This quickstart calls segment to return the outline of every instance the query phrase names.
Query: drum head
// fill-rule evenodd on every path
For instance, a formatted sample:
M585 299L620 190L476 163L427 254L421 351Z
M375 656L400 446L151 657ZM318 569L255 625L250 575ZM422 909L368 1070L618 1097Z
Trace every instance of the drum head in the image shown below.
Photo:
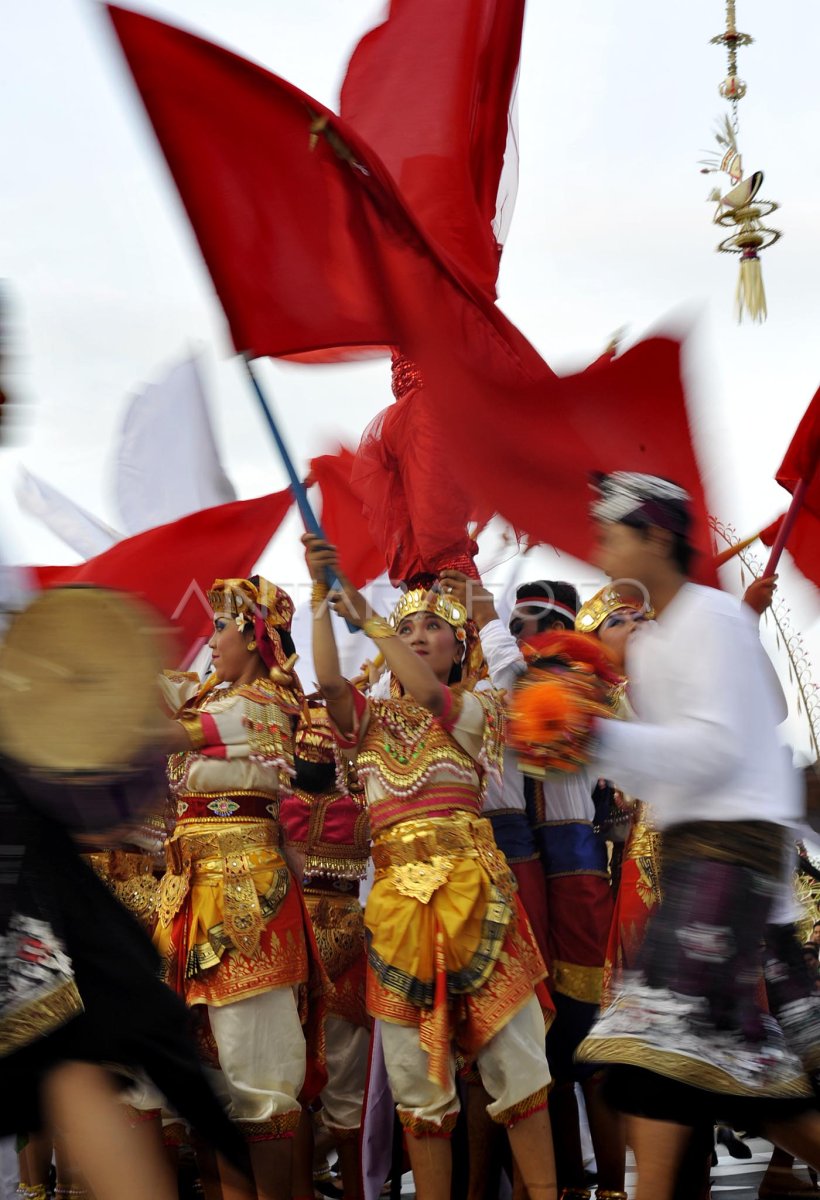
M32 772L63 776L76 772L116 773L143 761L160 745L164 723L160 710L157 681L169 643L160 616L128 595L96 588L70 587L45 591L14 620L0 648L0 752Z

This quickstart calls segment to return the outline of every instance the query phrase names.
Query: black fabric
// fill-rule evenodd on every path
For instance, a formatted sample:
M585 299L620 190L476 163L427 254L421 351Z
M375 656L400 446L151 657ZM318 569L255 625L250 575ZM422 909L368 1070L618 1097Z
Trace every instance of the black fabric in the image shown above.
M552 997L555 1005L555 1017L547 1033L546 1042L547 1057L551 1075L556 1082L576 1081L581 1082L592 1077L600 1068L598 1064L575 1061L574 1056L579 1045L589 1033L598 1014L598 1006L555 992Z
M3 853L0 883L0 928L6 928L15 911L48 923L63 943L85 1011L51 1033L0 1059L0 1133L26 1132L40 1128L40 1089L46 1073L61 1061L84 1061L144 1070L179 1114L190 1121L204 1138L241 1166L246 1161L245 1142L224 1114L204 1075L188 1032L188 1013L183 1003L158 979L159 960L145 931L82 860L69 836L60 826L29 809L11 777L0 769Z
M813 1098L787 1100L764 1097L748 1098L713 1092L682 1083L643 1068L619 1065L606 1068L604 1079L604 1096L612 1107L631 1115L694 1127L705 1122L726 1124L731 1128L757 1134L770 1122L788 1120L817 1107Z
M336 783L336 766L335 761L323 762L316 762L307 760L296 755L294 759L295 777L293 781L295 787L312 794L320 794L334 790Z

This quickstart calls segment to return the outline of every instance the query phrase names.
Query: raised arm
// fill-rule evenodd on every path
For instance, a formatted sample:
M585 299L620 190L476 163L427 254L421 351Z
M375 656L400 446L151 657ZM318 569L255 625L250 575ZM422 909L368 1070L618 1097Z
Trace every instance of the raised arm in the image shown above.
M400 681L406 693L436 715L440 715L445 705L444 689L429 666L396 636L395 632L385 619L372 612L367 601L340 571L335 548L307 533L302 539L307 549L308 564L312 577L321 585L327 568L338 578L339 590L332 593L314 614L314 662L320 688L333 718L339 728L351 728L353 714L348 685L341 674L328 608L332 607L338 614L359 627L377 643L389 669ZM350 706L346 725L338 720L332 705L341 700L342 688Z
M318 686L327 706L328 712L337 729L347 733L352 730L355 718L353 701L348 682L341 671L335 637L331 619L331 608L325 582L328 571L337 572L337 561L335 549L313 534L306 533L302 539L306 552L306 561L314 586L312 632L313 657Z

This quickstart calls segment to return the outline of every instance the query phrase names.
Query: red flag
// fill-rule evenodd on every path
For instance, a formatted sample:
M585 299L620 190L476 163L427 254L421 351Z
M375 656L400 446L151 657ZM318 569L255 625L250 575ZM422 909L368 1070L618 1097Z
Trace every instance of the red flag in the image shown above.
M215 578L247 577L281 524L293 501L290 490L206 509L123 540L101 554L77 566L32 568L41 588L85 584L125 591L148 602L174 626L178 633L181 658L187 663L198 650L211 625L211 612L205 593Z
M593 529L588 516L590 472L635 471L659 475L676 481L691 494L694 520L691 538L698 553L693 573L701 582L716 584L704 491L693 445L681 373L679 343L657 336L640 343L610 362L572 376L509 385L499 367L501 356L483 356L480 340L473 335L464 341L454 339L448 353L437 356L436 393L449 397L436 419L452 449L448 473L453 481L505 517L514 528L525 531L531 540L550 544L585 560L591 556ZM429 360L424 367L425 375L432 370Z
M340 566L357 588L381 575L385 569L385 557L374 544L361 503L352 490L350 479L355 455L348 449L341 446L338 452L313 458L310 463L311 480L319 486L322 497L321 523L329 541L338 547Z
M444 249L460 270L494 298L503 225L510 220L518 174L509 115L520 55L525 0L394 0L387 19L360 41L351 58L340 95L340 114L381 158L413 212L435 245Z
M806 484L806 491L803 502L805 508L812 510L820 518L820 473L817 469L820 458L820 387L814 395L794 435L775 477L786 490L793 493L798 481L802 479ZM791 550L792 536L788 543Z
M411 430L438 430L447 451L447 478L428 472L412 501L419 506L446 505L451 485L483 507L495 509L534 538L586 558L591 544L586 514L590 471L624 469L668 475L691 491L696 519L694 543L701 552L701 577L714 581L704 496L688 427L677 342L653 337L598 369L560 380L488 298L431 246L380 162L344 123L293 87L232 54L147 18L112 8L116 29L189 211L229 319L236 345L258 354L280 355L327 345L354 344L358 335L399 347L419 367L425 386L414 398ZM367 319L355 324L358 302L365 306ZM321 134L311 151L310 127Z

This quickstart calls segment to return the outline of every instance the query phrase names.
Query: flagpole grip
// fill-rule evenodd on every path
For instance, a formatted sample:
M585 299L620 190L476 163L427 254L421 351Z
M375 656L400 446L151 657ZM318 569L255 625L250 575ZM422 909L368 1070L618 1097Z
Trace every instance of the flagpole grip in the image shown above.
M791 503L772 546L770 556L765 568L763 577L768 577L775 573L781 555L804 501L806 486L805 480L801 478L796 484Z
M720 567L754 543L759 538L761 533L765 531L765 526L764 529L734 544L714 556L713 563L715 567Z
M246 353L241 356L254 392L264 415L289 479L290 485L306 531L325 540L325 534L308 498L306 489L296 470L283 438L278 427L271 408L252 365L251 356ZM337 579L328 571L327 576L328 586L332 589L337 586ZM359 632L359 627L346 620L347 629L352 632Z

